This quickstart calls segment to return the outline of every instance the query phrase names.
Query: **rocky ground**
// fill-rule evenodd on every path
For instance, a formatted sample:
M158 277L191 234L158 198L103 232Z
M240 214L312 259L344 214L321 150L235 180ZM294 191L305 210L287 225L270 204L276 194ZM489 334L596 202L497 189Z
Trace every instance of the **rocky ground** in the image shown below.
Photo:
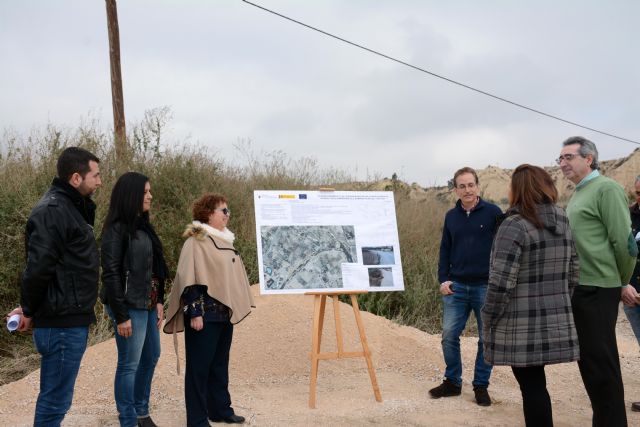
M473 337L463 338L464 384L462 397L431 400L426 391L440 382L444 368L439 337L366 313L363 318L383 399L382 403L375 402L364 359L352 359L320 362L316 409L308 408L311 332L313 300L310 296L293 295L289 296L256 296L257 307L251 315L236 327L232 351L230 388L235 412L246 417L248 426L514 426L523 425L520 392L509 368L495 367L490 390L494 405L485 408L475 405L470 384L477 343ZM82 363L72 407L62 426L118 426L113 396L113 379L116 362L115 342L111 339L88 349ZM176 360L171 336L162 334L162 353L152 388L152 416L159 426L184 426L183 377L176 375ZM553 400L555 426L590 426L590 406L575 363L547 367L548 387ZM31 426L38 389L39 370L20 380L0 388L0 426ZM632 400L640 400L640 351L625 319L621 314L618 335L622 369L628 408ZM357 331L350 306L341 304L346 350L358 348ZM332 351L336 348L331 304L327 305L323 351ZM640 414L628 411L629 425L640 425ZM184 356L182 338L179 334L181 360Z

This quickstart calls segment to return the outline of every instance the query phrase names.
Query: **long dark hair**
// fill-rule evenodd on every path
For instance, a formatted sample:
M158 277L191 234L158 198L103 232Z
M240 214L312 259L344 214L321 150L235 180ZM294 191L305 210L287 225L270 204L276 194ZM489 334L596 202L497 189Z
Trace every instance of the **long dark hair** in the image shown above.
M137 172L127 172L118 179L112 191L108 213L103 228L103 233L117 222L122 223L126 234L132 238L136 236L136 230L139 229L147 233L152 242L153 258L152 273L160 279L162 287L164 284L164 280L168 275L168 271L164 257L162 244L149 219L149 212L143 212L143 205L146 183L150 181L147 176Z
M103 233L115 223L118 222L122 223L126 231L131 236L135 236L135 231L141 221L148 222L149 220L148 212L143 212L143 207L145 184L150 181L147 176L137 172L128 172L120 176L113 188L111 195L109 209L103 227Z
M510 207L516 208L519 214L540 229L544 227L537 211L536 205L545 204L555 204L558 197L558 192L552 179L548 173L542 168L528 164L522 164L513 171L511 182Z

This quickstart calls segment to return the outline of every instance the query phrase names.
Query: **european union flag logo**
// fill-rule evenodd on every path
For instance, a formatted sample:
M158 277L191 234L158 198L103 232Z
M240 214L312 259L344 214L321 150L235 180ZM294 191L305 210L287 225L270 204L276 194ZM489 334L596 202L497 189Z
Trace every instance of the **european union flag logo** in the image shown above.
M307 194L299 194L299 199L307 199Z

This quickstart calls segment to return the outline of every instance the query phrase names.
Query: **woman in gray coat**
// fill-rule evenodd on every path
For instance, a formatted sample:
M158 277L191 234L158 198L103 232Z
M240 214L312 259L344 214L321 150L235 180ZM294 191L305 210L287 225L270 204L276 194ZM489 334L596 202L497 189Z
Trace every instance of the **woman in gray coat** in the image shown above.
M510 192L510 207L497 231L492 248L488 288L482 313L484 349L486 363L511 366L515 377L521 388L526 426L553 426L551 403L546 386L545 365L577 361L579 357L579 346L573 318L570 296L578 282L578 261L567 217L563 209L556 206L557 191L551 177L541 168L523 163L513 171Z

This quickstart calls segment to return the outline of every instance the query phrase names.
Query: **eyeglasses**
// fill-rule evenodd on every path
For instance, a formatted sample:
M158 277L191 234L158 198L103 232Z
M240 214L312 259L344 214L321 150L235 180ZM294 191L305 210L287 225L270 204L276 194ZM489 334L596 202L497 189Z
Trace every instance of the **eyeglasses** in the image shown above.
M555 160L558 165L560 165L562 161L563 160L569 162L581 154L577 153L570 153L568 154L561 155Z
M230 215L231 211L227 208L217 208L213 210L216 211L220 211L226 216Z

